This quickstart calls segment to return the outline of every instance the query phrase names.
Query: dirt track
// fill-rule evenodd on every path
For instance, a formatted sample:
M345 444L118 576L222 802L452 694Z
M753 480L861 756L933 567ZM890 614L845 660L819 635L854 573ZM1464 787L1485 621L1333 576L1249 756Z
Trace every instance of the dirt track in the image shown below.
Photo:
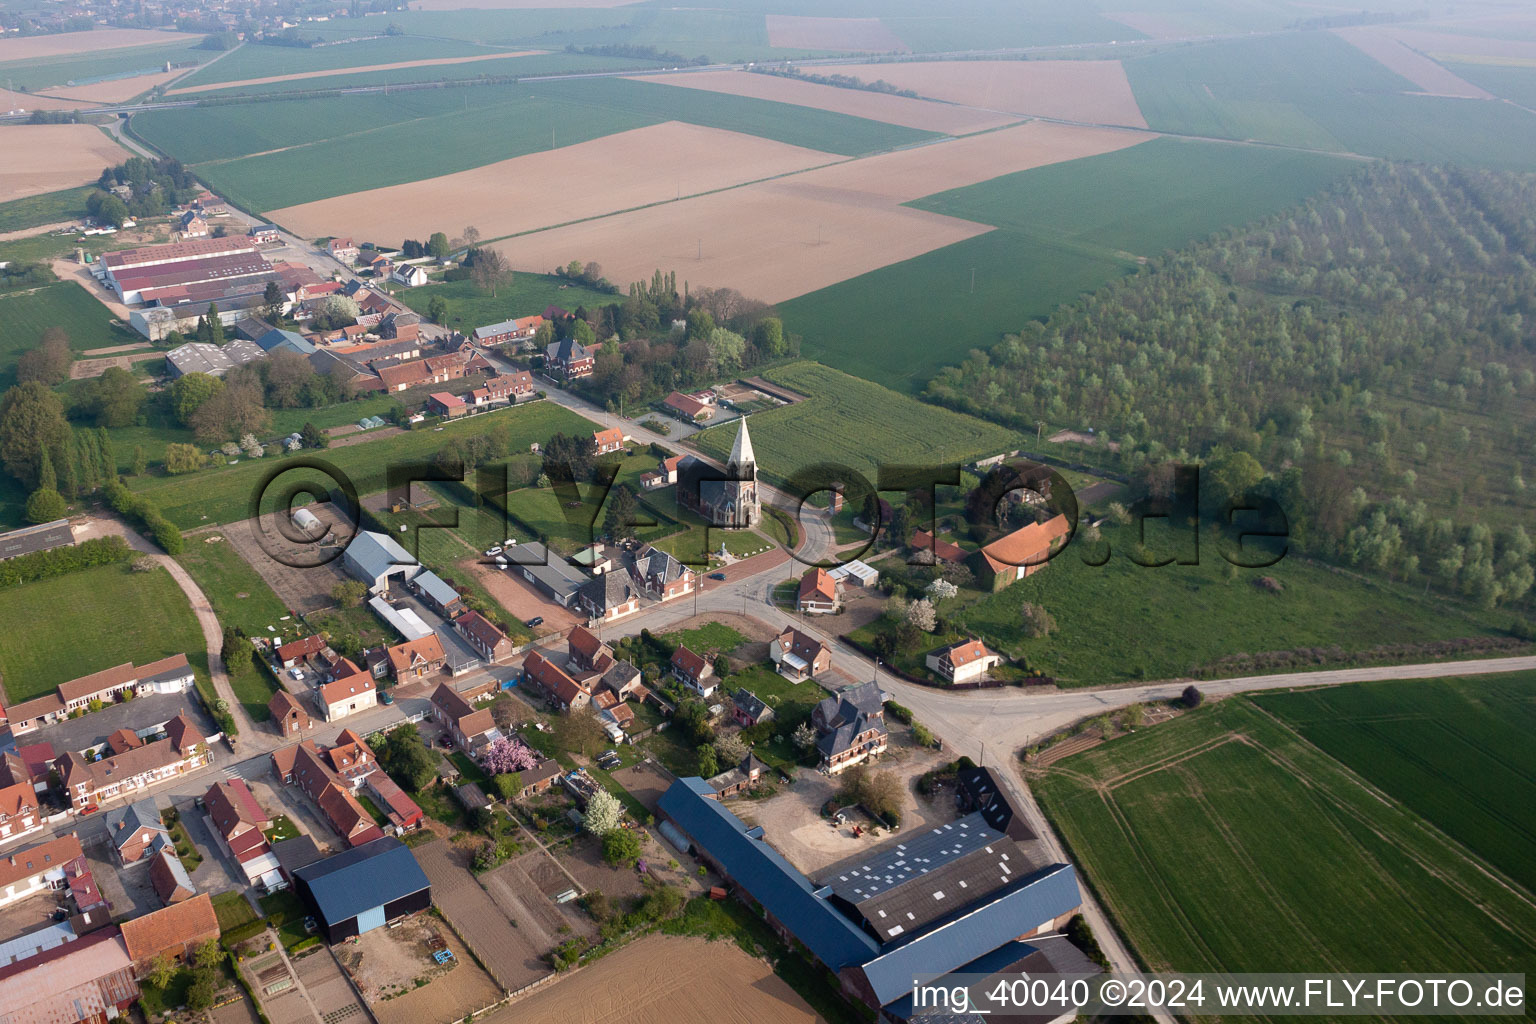
M1086 122L1143 128L1147 126L1119 61L1068 60L1060 61L965 61L817 66L818 74L851 74L865 80L881 79L929 98L994 110Z
M0 152L6 153L6 160L0 163L0 202L53 191L95 181L104 167L120 163L132 154L118 145L93 125L69 124L65 125L0 125Z
M1016 120L1013 115L981 111L957 105L800 81L781 76L735 71L712 71L649 76L643 80L676 86L757 98L836 112L918 129L957 135L1000 127ZM880 76L871 76L866 81L873 81Z
M383 240L423 237L453 218L472 220L486 238L496 238L688 196L838 161L841 157L743 134L668 121L547 152L531 154L440 177L343 196L273 211L270 217L301 236L347 233ZM554 262L568 262L570 253Z
M540 989L486 1019L494 1024L767 1024L808 1024L819 1019L808 1005L761 961L749 956L732 942L654 935L635 942L583 969L578 975Z

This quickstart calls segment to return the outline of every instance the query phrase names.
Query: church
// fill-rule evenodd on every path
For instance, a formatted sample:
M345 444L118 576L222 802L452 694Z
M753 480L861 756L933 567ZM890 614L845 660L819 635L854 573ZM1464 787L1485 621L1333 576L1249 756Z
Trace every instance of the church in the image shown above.
M692 457L686 457L678 466L678 500L695 511L715 526L735 528L755 527L761 520L761 510L755 459L746 418L742 417L724 472Z

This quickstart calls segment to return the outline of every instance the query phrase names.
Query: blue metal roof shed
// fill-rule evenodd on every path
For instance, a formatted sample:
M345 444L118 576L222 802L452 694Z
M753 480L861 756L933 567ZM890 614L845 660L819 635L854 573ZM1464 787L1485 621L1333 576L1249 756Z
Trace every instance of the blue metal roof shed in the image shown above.
M430 882L409 849L396 838L386 836L301 868L294 873L299 891L315 909L328 941L334 943L386 924L389 920L429 907L431 902Z
M715 793L702 778L693 777L675 781L660 800L659 808L697 846L725 868L730 878L834 972L845 965L863 963L878 952L877 942L825 900L805 876L758 836L749 835L747 826L719 801L712 798Z

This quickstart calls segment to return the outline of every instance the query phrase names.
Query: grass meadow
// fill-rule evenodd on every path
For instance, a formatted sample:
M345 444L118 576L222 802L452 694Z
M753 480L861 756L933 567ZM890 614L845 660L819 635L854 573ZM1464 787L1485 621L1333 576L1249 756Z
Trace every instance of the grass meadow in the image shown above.
M5 327L0 332L0 389L14 383L15 363L22 353L36 346L47 329L61 326L68 335L71 348L78 352L90 349L127 344L149 345L142 336L124 326L114 324L106 308L76 282L57 282L39 288L0 293L0 323Z
M89 188L71 188L13 200L0 204L0 232L9 232L54 223L80 220L87 216L86 199L95 189Z
M766 378L811 397L806 401L749 416L751 436L761 472L776 482L817 463L840 463L864 474L874 484L879 465L962 463L1019 445L1019 436L998 425L923 403L830 367L810 362L797 362L765 372ZM727 457L739 427L734 422L695 435L700 449L723 460Z
M585 433L594 429L593 423L553 403L542 402L520 408L470 417L437 430L417 430L377 440L323 451L318 458L351 477L360 497L386 488L386 470L390 465L430 461L442 444L452 438L494 431L503 431L511 451L526 451L530 442L544 443L554 432ZM168 519L185 529L249 518L251 503L264 477L288 459L273 456L261 460L239 459L235 464L179 476L149 476L129 481L132 488L157 502ZM330 488L329 478L315 470L297 469L284 475L279 485L310 480Z
M516 273L509 284L499 287L495 298L471 281L444 282L401 290L398 297L412 308L425 314L432 300L440 295L448 304L447 325L468 335L476 328L512 318L538 314L553 303L571 311L583 305L593 307L620 301L621 296L603 293L575 284L568 284L551 275Z
M395 96L328 97L154 111L135 119L134 128L146 141L190 164L223 195L255 210L270 210L359 191L443 175L670 120L726 129L832 153L854 156L934 138L930 133L809 108L619 78L605 78L409 92Z
M1529 737L1536 726L1536 672L1505 675L1404 682L1365 683L1352 686L1259 695L1252 698L1261 709L1282 719L1307 741L1332 756L1532 892L1536 892L1536 774L1532 770Z
M0 621L5 623L4 643L0 643L0 671L8 704L44 695L61 683L129 661L140 664L183 652L196 670L206 678L208 661L202 634L184 594L163 568L137 574L126 564L114 564L0 590Z
M1536 940L1536 908L1484 872L1474 855L1423 824L1410 807L1380 798L1347 768L1239 696L1154 727L1143 729L1045 768L1033 787L1082 872L1148 969L1196 971L1404 971L1432 963L1439 970L1519 970Z
M919 393L938 367L964 359L971 350L989 348L1004 334L1137 267L1136 259L1178 247L1234 223L1244 223L1295 203L1351 168L1350 162L1327 156L1163 138L1119 151L1025 171L930 196L908 205L998 227L993 231L780 304L787 328L803 336L805 354L909 394Z
M1349 653L1385 644L1425 642L1496 634L1489 625L1412 591L1357 580L1292 555L1265 569L1239 569L1231 580L1212 536L1201 537L1198 565L1141 566L1129 559L1130 537L1106 527L1110 558L1102 567L1085 564L1081 538L1037 572L995 593L944 613L1063 686L1086 686L1185 676L1227 655L1335 646ZM1057 630L1044 639L1026 639L1021 626L1021 606L1026 601L1043 606L1056 620ZM1156 523L1148 523L1148 548L1167 557L1178 549ZM1278 594L1254 584L1259 577L1275 578L1283 588Z
M185 568L207 597L222 626L239 628L249 636L269 635L268 626L283 630L287 624L280 621L290 612L268 585L226 539L211 540L219 534L195 534L187 538L184 551L175 558Z

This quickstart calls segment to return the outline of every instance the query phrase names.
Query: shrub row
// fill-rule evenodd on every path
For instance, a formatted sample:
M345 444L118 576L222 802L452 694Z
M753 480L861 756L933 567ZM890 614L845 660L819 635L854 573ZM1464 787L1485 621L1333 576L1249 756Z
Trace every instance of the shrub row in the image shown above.
M148 498L131 491L119 481L114 480L108 482L103 488L109 504L117 513L129 518L150 534L151 538L169 555L180 554L184 546L182 535L179 529L163 516L158 506Z
M0 588L10 587L68 574L92 567L123 562L132 557L132 552L123 538L118 535L87 540L79 544L20 556L0 562Z

